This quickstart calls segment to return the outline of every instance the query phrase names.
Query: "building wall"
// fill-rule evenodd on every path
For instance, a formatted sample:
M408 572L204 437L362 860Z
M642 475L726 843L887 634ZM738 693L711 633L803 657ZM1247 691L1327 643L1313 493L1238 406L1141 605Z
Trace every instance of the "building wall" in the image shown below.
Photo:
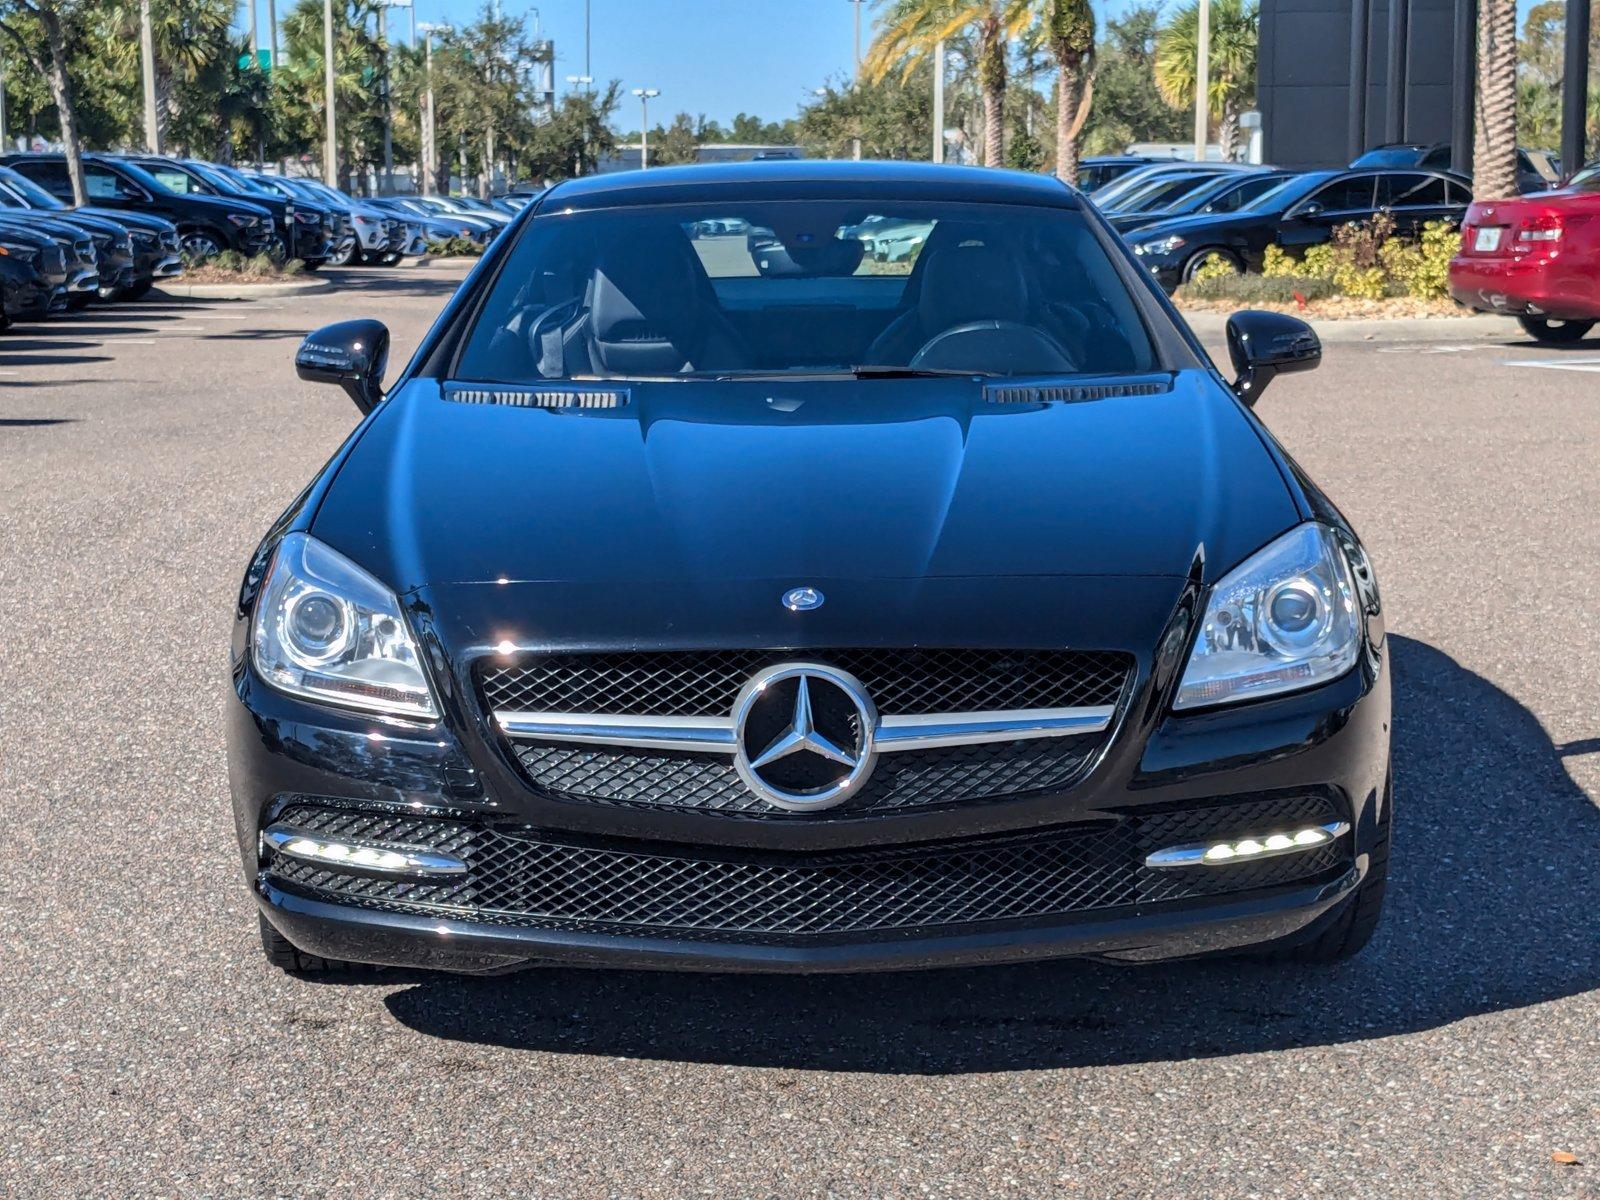
M1351 157L1349 143L1352 0L1261 0L1260 48L1258 62L1258 107L1262 114L1265 161L1294 169L1345 165ZM1410 0L1406 122L1398 140L1389 138L1386 121L1389 0L1371 0L1368 30L1368 81L1364 149L1392 140L1432 143L1450 138L1454 0Z

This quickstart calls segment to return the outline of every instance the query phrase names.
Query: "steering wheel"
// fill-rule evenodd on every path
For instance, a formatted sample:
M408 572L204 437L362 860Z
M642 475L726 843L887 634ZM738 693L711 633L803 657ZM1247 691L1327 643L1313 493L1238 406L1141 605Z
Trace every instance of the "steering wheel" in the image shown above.
M961 370L999 374L1046 374L1075 372L1078 368L1068 351L1053 337L1039 329L1013 321L980 320L963 323L945 330L927 341L912 358L908 366L914 368Z

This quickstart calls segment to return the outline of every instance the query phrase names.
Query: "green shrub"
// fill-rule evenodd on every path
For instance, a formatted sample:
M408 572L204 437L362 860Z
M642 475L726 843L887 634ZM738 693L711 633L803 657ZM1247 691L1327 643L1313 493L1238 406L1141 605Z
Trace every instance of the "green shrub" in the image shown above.
M469 238L454 235L446 239L430 240L427 246L427 254L435 256L481 256L483 249L478 243Z
M1433 221L1424 227L1419 241L1394 237L1394 221L1390 215L1382 212L1369 221L1336 227L1329 243L1308 247L1298 259L1275 245L1265 250L1262 278L1316 280L1328 284L1327 294L1374 300L1389 297L1410 297L1427 301L1448 296L1448 266L1458 247L1459 235L1453 224ZM1303 287L1296 289L1312 298Z
M1296 304L1302 299L1307 301L1325 299L1338 293L1332 279L1291 275L1236 274L1230 271L1226 274L1196 279L1178 292L1179 299L1195 299L1213 301L1224 301L1244 307L1263 304Z
M1216 279L1238 275L1240 272L1233 260L1219 253L1212 253L1197 267L1192 276L1193 281L1198 283Z

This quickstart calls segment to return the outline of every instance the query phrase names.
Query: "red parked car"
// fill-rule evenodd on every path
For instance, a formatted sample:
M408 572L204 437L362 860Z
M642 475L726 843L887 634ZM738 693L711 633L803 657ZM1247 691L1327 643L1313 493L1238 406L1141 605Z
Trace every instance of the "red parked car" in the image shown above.
M1580 341L1600 319L1600 167L1587 167L1560 189L1505 200L1473 203L1463 221L1461 248L1450 264L1450 292L1459 303L1478 310L1516 316L1525 331L1540 342L1559 344Z

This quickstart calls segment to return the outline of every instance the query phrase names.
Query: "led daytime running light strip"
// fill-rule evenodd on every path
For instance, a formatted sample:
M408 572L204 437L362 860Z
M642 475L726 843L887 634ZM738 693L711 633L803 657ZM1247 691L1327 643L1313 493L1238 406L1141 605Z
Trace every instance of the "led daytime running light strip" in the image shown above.
M1348 822L1339 821L1320 825L1262 835L1249 836L1233 840L1177 846L1162 849L1149 854L1145 860L1146 867L1158 869L1182 868L1197 866L1223 866L1309 850L1325 845L1348 832L1350 828Z
M263 843L275 852L291 858L346 870L351 869L398 875L432 877L464 875L468 865L460 858L419 847L393 846L356 839L329 838L320 834L275 824L263 832Z

